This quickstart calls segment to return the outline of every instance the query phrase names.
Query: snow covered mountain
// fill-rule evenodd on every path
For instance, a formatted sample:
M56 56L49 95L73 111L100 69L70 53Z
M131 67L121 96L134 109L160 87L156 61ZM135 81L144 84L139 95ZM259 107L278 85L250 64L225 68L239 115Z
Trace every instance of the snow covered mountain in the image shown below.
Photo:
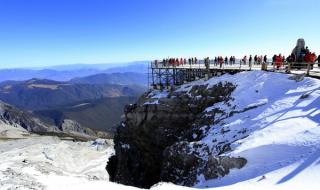
M138 103L127 108L125 122L118 129L115 139L115 147L116 155L111 157L108 167L111 180L125 184L137 186L147 187L160 181L166 181L181 185L192 186L200 188L233 186L236 190L242 187L259 188L272 186L287 189L292 187L297 188L308 184L308 188L314 188L320 185L317 180L320 176L320 103L320 81L315 79L276 73L257 71L252 72L244 72L233 75L225 75L205 81L201 80L186 84L174 91L153 91L142 97Z
M172 91L159 91L155 90L145 94L135 105L128 106L125 111L126 120L119 128L114 140L115 155L113 156L112 144L101 140L84 143L65 141L52 137L32 137L20 140L0 142L0 189L107 189L138 189L110 182L109 179L125 184L136 185L132 182L144 182L146 176L157 180L151 189L170 189L185 190L190 188L178 185L187 185L196 188L206 188L214 190L281 189L319 189L320 167L320 80L270 72L252 71L212 78L207 81L201 80L186 84ZM104 169L107 159L111 156L108 166L109 175Z
M251 188L264 187L264 188L279 187L289 189L317 188L320 184L317 180L320 176L320 99L320 81L315 79L307 78L299 82L299 77L288 77L287 75L281 74L262 72L251 72L247 73L241 73L233 76L227 75L205 82L209 87L220 81L227 81L237 85L236 89L232 94L233 100L215 105L206 109L207 112L217 108L224 111L226 114L221 122L210 127L205 136L199 141L205 144L212 149L220 142L227 141L230 145L230 150L222 154L226 156L239 157L245 158L248 162L242 169L231 171L229 175L219 179L210 180L206 181L203 176L199 176L199 180L196 187L216 187L232 185L236 188L247 186ZM181 90L186 91L190 90L185 85ZM246 131L239 136L237 131ZM230 131L219 135L219 131ZM214 144L213 140L218 140ZM248 110L243 112L239 110Z

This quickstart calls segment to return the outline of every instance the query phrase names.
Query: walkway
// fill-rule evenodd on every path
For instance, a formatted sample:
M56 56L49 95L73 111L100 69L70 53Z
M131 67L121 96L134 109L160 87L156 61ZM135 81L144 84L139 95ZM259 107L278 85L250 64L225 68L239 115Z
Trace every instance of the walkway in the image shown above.
M170 65L159 62L152 62L150 67L151 71L149 77L149 84L155 88L171 87L173 85L181 85L181 84L202 78L209 78L213 76L220 75L224 73L231 73L231 74L243 71L258 70L264 70L274 72L284 73L301 74L305 74L311 77L320 79L320 68L318 64L314 64L313 67L307 63L290 63L292 64L285 63L280 67L278 68L270 62L263 64L254 64L250 65L237 62L234 64L215 64L211 62L206 66L202 60L195 64Z

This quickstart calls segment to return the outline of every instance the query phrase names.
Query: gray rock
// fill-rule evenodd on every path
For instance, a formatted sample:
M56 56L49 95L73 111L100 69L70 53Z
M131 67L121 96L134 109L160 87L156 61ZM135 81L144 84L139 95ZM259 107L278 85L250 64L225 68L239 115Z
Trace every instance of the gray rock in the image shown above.
M206 85L193 86L189 94L174 91L169 93L167 97L159 99L159 104L144 104L151 101L151 96L147 93L140 98L137 104L129 105L125 108L125 121L118 127L114 138L115 150L115 155L110 158L107 167L111 181L138 187L148 188L160 181L166 181L184 185L191 186L196 183L197 177L200 173L206 173L208 178L215 178L211 171L218 171L220 167L224 168L224 174L232 168L236 168L241 165L238 161L230 158L231 163L228 166L226 158L214 157L209 163L203 158L214 153L208 147L200 143L190 147L190 142L200 138L209 128L210 124L217 122L213 117L207 118L203 112L207 108L219 102L225 102L231 99L230 94L237 87L230 83L220 83L210 88ZM228 150L228 145L222 144L219 150L222 152ZM211 114L220 113L224 112L220 110L213 110ZM218 164L215 164L214 158L218 160Z
M304 77L307 75L304 73L302 74L297 74L289 77L289 80L295 80L296 82L300 82L304 80Z

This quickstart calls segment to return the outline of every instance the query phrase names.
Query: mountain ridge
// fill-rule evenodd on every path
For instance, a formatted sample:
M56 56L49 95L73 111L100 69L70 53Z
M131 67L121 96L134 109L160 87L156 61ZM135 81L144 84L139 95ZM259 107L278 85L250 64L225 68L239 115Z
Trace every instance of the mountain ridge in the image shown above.
M32 78L47 79L59 81L67 81L77 77L84 77L97 74L104 73L123 73L127 72L142 73L148 73L148 66L149 62L145 61L140 62L136 62L124 64L110 64L112 65L106 64L86 64L66 65L56 66L44 68L24 68L4 69L0 69L0 82L11 80L19 81L24 80L28 80Z
M314 188L318 185L320 154L319 146L320 142L320 113L319 109L320 97L320 80L296 75L259 71L240 72L233 75L227 74L207 80L198 80L170 90L153 90L144 94L136 103L125 107L125 121L119 125L114 139L115 149L115 154L110 158L106 168L110 176L110 181L137 187L149 188L158 183L163 182L198 188L237 189L253 189L265 187L280 189L295 189L295 187L305 187L305 183Z
M0 83L0 99L5 102L16 106L23 109L37 110L54 108L55 107L82 101L91 100L96 100L105 97L137 96L138 96L145 91L145 88L137 85L133 85L129 86L125 85L103 83L101 84L90 84L76 83L55 81L46 79L29 79L31 80L23 81L15 82L15 81Z
M44 135L56 136L63 137L70 137L79 140L87 140L94 139L100 137L106 138L110 138L112 135L105 132L96 131L80 126L76 121L64 119L60 125L49 125L43 122L35 115L31 112L20 110L10 105L0 101L0 139L12 139L26 138L32 136L33 134Z

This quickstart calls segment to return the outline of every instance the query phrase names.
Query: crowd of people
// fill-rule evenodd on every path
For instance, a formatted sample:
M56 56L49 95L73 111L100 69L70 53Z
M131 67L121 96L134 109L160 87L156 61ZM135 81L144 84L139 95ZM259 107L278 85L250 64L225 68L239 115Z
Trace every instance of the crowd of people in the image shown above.
M171 66L176 67L174 66L189 65L204 64L208 69L212 64L216 67L222 68L223 65L235 65L237 60L238 60L238 64L243 65L249 65L250 68L253 65L270 64L275 66L275 67L279 68L284 65L284 63L317 63L320 68L320 55L317 57L315 53L311 53L307 48L305 52L301 52L301 55L297 56L293 53L287 57L280 54L278 55L274 55L270 61L266 55L262 56L255 55L254 58L251 54L249 57L245 56L241 59L236 59L235 56L226 57L220 56L214 57L214 60L207 57L200 61L197 57L192 57L187 59L185 58L171 58L163 59L162 62L157 60L156 59L155 63L157 67L159 63L163 66Z
M198 64L198 59L196 57L192 57L187 60L186 58L171 58L163 59L161 63L162 63L163 66L177 66L189 64L190 65ZM156 59L155 63L157 64L159 63Z
M314 63L318 62L318 66L320 67L320 54L317 58L317 56L313 51L313 53L309 51L308 47L305 47L307 48L301 50L298 56L297 54L293 53L287 57L283 56L282 57L280 53L277 57L277 55L274 55L272 59L272 63L274 63L278 69L280 67L284 64L282 63L289 63L293 64L294 67L299 68L305 67L308 65L304 65L301 63L306 63L311 65L312 69Z

